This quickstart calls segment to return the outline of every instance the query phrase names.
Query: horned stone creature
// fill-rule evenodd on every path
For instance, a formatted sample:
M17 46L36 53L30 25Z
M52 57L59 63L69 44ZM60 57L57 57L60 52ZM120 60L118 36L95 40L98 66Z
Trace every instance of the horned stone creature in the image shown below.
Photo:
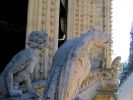
M29 92L35 92L35 91L32 87L30 78L30 74L32 74L34 70L34 68L38 62L38 58L41 52L43 52L46 46L48 37L47 34L47 33L39 31L33 31L28 37L27 43L28 47L25 49L16 54L7 65L2 73L0 83L0 90L1 94L0 96L1 98L5 96L5 95L14 96L20 96L24 93L21 92L23 91L18 88L20 83L25 83Z

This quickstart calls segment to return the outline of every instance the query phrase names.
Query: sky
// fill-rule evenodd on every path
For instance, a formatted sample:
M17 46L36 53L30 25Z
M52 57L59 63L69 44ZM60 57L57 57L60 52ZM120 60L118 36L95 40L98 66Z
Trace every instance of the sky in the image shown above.
M112 46L113 53L112 57L113 59L117 56L121 56L122 58L121 62L127 61L128 59L129 53L130 41L130 37L131 25L133 21L133 0L113 0L112 5L112 25L113 41L113 48Z

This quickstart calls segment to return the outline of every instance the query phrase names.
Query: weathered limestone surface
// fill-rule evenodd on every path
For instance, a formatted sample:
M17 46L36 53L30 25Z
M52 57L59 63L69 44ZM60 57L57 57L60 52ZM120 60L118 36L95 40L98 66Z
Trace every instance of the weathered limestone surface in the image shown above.
M1 98L8 95L13 97L17 96L21 96L23 93L19 84L25 84L29 92L35 94L37 96L39 96L39 94L32 88L30 76L33 72L35 67L38 62L38 58L40 54L44 50L47 43L47 33L39 31L34 31L29 35L27 43L28 47L28 48L25 49L16 54L7 65L2 73L0 81L0 96Z
M53 59L52 68L47 81L47 87L44 93L45 100L74 100L74 99L76 96L82 83L86 78L90 71L91 67L90 60L90 56L92 52L92 50L95 46L102 47L106 47L107 41L106 35L103 32L92 29L92 31L87 32L82 35L78 38L77 38L70 40L69 40L62 45L55 54Z
M81 33L85 32L89 29L91 29L91 27L94 27L98 29L106 32L106 34L111 35L111 1L113 0L68 0L68 16L67 27L68 27L67 29L68 39L74 38L79 36Z

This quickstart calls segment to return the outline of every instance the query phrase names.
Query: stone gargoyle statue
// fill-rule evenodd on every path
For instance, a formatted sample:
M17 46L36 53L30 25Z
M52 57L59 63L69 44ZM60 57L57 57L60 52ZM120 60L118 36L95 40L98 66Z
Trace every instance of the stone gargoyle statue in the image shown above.
M108 45L108 39L105 33L104 32L94 29L92 30L82 34L79 38L77 38L70 40L67 41L58 49L53 58L53 60L50 72L48 76L48 78L46 82L46 88L44 92L44 100L77 100L80 98L77 98L79 89L80 88L83 81L85 80L89 73L91 68L90 58L92 51L95 46L100 47L107 47Z
M2 73L0 83L0 96L1 98L7 95L14 97L15 96L21 96L23 94L22 90L19 89L19 84L21 83L25 83L26 87L30 93L35 92L35 91L32 87L31 83L30 76L33 72L34 70L34 68L38 62L38 58L41 52L43 52L47 44L47 42L48 38L47 33L39 31L34 31L28 36L27 45L28 47L26 49L22 50L15 55L7 65Z

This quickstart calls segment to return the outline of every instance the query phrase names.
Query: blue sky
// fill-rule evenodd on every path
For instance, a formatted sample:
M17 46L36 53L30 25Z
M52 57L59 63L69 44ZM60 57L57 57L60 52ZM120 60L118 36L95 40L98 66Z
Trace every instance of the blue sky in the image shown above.
M112 50L113 48L113 54L112 58L116 57L117 56L121 56L122 58L122 62L127 60L128 58L129 53L130 41L130 34L129 34L131 30L131 26L133 19L133 0L113 0L112 5L113 3L112 9L113 7L112 12L113 12L112 15L112 26L113 32L112 30L113 36L113 45Z

